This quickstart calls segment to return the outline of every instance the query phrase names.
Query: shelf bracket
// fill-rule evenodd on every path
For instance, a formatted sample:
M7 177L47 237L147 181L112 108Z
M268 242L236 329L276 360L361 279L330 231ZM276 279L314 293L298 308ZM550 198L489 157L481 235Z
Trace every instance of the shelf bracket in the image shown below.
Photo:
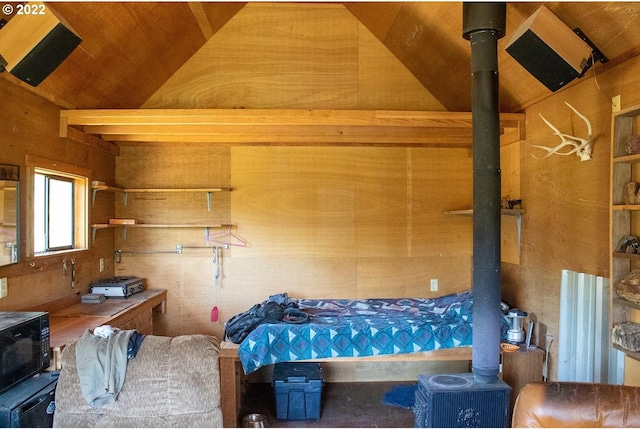
M521 251L521 227L522 219L521 214L517 214L516 216L517 230L517 238L518 254L520 257Z
M96 195L99 189L94 188L93 190L92 188L92 207L94 207L95 203Z
M123 192L123 204L126 208L127 205L128 199L128 194L127 192Z
M123 240L125 240L126 242L127 236L127 228L128 227L124 226L122 228L122 234Z
M212 194L209 190L207 193L206 191L207 204L208 210L210 213L211 209L211 202Z

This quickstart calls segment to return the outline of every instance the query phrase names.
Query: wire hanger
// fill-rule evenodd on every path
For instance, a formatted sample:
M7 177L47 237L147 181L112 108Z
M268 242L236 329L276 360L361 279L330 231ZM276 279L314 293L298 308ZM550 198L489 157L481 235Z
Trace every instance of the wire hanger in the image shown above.
M248 245L247 241L246 241L232 232L232 227L233 226L229 225L227 230L211 234L206 234L205 239L208 243L212 242L218 244L232 246L243 247L247 247Z

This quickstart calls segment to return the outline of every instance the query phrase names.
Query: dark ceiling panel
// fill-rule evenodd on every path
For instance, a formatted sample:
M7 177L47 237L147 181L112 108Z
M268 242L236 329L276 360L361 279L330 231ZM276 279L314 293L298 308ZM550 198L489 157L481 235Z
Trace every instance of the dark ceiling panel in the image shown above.
M78 108L111 108L138 107L188 59L204 44L205 39L186 3L121 2L116 3L90 2L74 3L52 3L52 7L60 13L83 39L82 43L55 72L41 84L41 89L73 104Z
M245 3L204 2L200 3L152 2L53 2L48 5L58 11L83 38L83 43L34 91L67 107L86 108L138 108L161 86L218 30L243 7ZM462 36L462 2L351 2L344 6L407 67L430 93L450 111L467 111L471 109L470 45ZM543 4L571 28L579 27L611 61L605 65L597 64L596 72L640 54L640 33L637 28L640 17L640 3L622 2L519 2L507 4L507 34L498 43L501 112L516 112L553 94L503 50L517 26Z

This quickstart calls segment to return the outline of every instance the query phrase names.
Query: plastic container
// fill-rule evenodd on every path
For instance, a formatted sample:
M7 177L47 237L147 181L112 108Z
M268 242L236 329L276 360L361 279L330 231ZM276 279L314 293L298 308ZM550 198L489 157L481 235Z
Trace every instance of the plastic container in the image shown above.
M323 382L321 367L318 363L279 363L275 365L273 379L276 401L276 415L278 420L298 421L303 420L319 420L320 416L322 386Z

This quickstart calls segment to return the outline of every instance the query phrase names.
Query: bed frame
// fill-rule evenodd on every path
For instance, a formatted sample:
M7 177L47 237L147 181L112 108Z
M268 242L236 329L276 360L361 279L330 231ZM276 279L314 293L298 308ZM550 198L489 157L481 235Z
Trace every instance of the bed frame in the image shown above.
M220 348L219 359L221 391L221 404L223 415L223 427L237 427L239 414L242 404L242 383L245 378L241 362L238 356L238 345L227 341L223 341ZM472 347L456 347L423 352L359 357L348 357L317 359L311 361L316 362L342 362L365 361L388 362L435 361L470 361L472 357Z

